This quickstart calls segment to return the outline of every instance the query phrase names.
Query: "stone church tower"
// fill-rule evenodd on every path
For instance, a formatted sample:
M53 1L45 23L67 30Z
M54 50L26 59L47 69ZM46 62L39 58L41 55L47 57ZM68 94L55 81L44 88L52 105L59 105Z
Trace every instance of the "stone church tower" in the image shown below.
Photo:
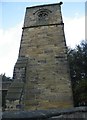
M16 63L14 68L13 79L14 80L9 89L8 92L6 99L7 110L16 110L21 109L28 110L45 109L64 108L68 108L73 106L72 92L71 87L70 77L67 59L67 49L65 40L64 29L64 25L61 12L61 6L62 2L55 4L53 4L43 5L31 7L27 7L26 10L25 18L24 23L20 47L18 59Z

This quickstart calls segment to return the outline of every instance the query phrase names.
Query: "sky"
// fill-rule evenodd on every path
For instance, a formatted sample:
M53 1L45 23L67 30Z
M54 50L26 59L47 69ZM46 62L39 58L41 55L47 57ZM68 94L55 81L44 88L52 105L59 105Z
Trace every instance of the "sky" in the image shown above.
M25 14L26 7L34 6L39 5L45 4L58 3L58 0L39 0L41 1L34 0L30 0L30 3L29 0L25 2L20 0L16 1L17 0L10 1L12 0L2 0L2 2L0 2L0 38L0 74L1 74L5 73L7 77L12 77L13 73L13 69L18 57L19 50L21 38L22 30ZM67 46L72 47L70 48L75 48L75 46L79 44L82 40L85 40L85 19L87 14L85 14L85 9L87 5L86 3L86 6L84 1L76 2L76 1L74 2L64 1L62 6L62 13L64 25L64 28L66 40Z

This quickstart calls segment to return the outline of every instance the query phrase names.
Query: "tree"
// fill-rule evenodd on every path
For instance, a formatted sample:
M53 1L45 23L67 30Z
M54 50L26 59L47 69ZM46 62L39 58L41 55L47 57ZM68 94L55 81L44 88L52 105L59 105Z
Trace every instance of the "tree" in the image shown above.
M7 76L4 74L0 76L2 76L2 108L3 112L6 106L6 97L8 89L12 81L13 80L9 77L5 77Z
M76 85L73 91L74 91L74 95L75 99L74 97L75 103L75 105L78 106L84 105L85 106L86 105L87 107L87 91L86 93L87 89L87 79L83 79L85 80L81 80L79 83L79 84Z
M4 74L2 74L2 82L7 81L12 81L12 78L8 77Z
M75 106L84 105L86 105L87 103L87 91L86 93L87 89L87 41L85 40L86 41L82 41L80 45L76 46L76 48L74 49L68 49L68 57L70 69L70 72L72 84L73 94Z

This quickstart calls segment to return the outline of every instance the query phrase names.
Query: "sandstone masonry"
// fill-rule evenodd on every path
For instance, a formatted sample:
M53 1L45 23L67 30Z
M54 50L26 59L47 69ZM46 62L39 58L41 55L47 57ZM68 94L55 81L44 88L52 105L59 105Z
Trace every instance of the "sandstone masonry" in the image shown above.
M14 81L8 91L7 98L7 110L14 110L21 109L28 110L47 109L62 108L66 108L73 107L73 103L71 85L69 70L67 59L67 49L65 39L64 28L64 24L62 18L61 9L61 2L57 4L41 5L42 6L27 7L26 10L25 18L24 23L20 46L19 55L17 62L14 68L14 73L13 75Z

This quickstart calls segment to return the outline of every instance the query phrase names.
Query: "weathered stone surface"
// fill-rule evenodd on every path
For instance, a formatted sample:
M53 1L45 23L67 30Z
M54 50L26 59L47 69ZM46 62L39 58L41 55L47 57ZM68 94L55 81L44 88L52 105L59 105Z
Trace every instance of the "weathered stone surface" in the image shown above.
M9 111L14 110L18 110L23 109L23 103L22 102L24 98L23 99L24 90L26 79L26 72L27 58L23 57L19 57L16 64L15 64L13 76L14 81L13 81L8 90L6 98L6 110L11 110Z
M48 24L55 24L56 23L57 24L61 22L62 18L58 16L61 16L61 8L59 4L53 4L51 5L45 5L33 7L27 7L25 18L25 22L24 27L28 27L37 26L44 25L42 26L47 25L48 27Z
M23 103L24 107L25 110L48 109L61 108L65 108L72 107L73 105L72 92L71 88L71 84L67 59L67 50L65 40L64 30L64 26L62 18L61 9L60 3L57 4L45 5L33 7L30 7L26 9L25 19L23 29L19 54L18 60L15 66L14 71L14 79L15 79L21 83L20 80L24 83L23 98L21 102ZM12 90L12 93L14 93L17 91L12 88L9 92L10 94ZM20 91L17 87L18 91L18 96L21 90L20 88ZM21 101L17 97L16 101L17 100ZM10 99L10 95L13 96L9 94L9 98L7 99Z
M25 18L24 28L23 31L21 44L20 51L19 55L21 56L25 56L24 55L29 58L28 61L27 69L26 74L26 83L27 83L25 87L26 91L25 96L25 109L44 109L69 107L73 106L72 97L71 85L70 80L69 71L68 67L66 50L65 41L64 29L61 12L60 6L61 5L57 4L56 5L42 6L27 8ZM46 10L50 10L51 12L52 13L48 13L47 20L45 19L47 18L42 18L41 21L37 19L39 13L42 13L42 15L44 10L46 13ZM37 14L33 14L33 13L37 13ZM38 14L37 11L39 12Z

